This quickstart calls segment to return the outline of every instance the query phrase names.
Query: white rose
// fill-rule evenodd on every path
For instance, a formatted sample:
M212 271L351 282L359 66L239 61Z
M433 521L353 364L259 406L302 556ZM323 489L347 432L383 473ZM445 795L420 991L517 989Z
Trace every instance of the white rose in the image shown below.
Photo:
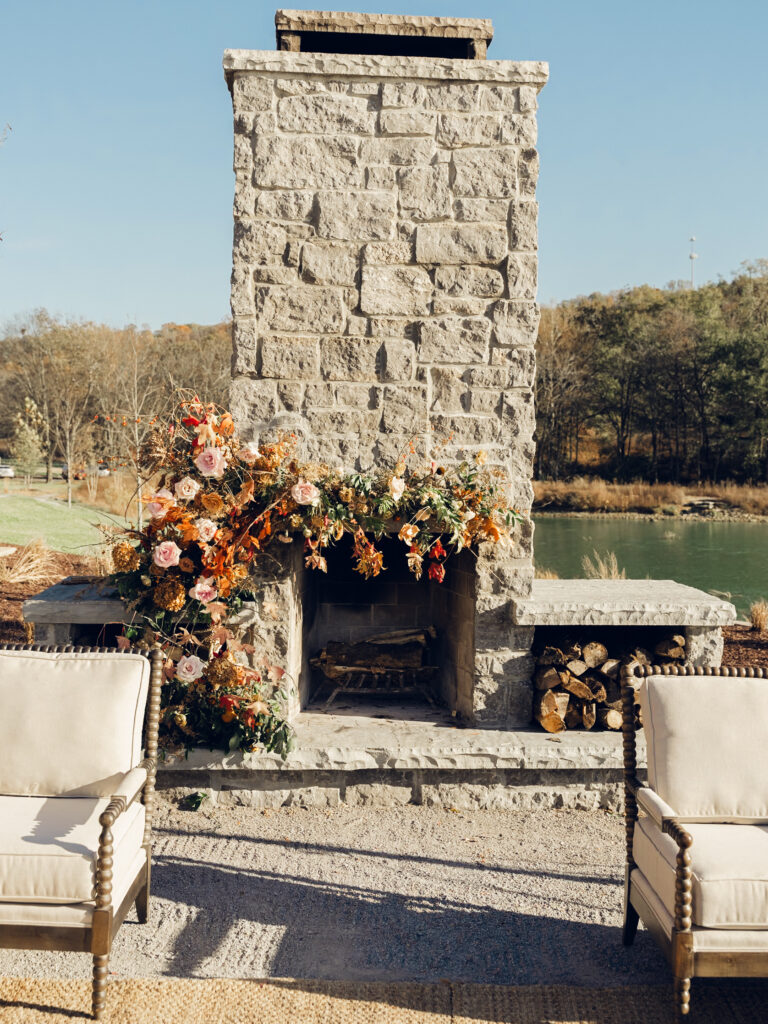
M196 520L194 524L197 530L199 539L205 543L210 543L215 537L218 528L216 523L209 519L205 518L201 518Z
M393 476L390 481L389 486L389 490L392 497L396 502L402 498L406 486L404 481L401 477Z
M177 664L175 674L177 679L183 682L190 683L195 681L202 676L205 669L205 663L198 657L194 655L188 655L180 658Z
M187 501L193 500L200 489L200 484L189 476L183 478L174 485L174 489L177 499Z

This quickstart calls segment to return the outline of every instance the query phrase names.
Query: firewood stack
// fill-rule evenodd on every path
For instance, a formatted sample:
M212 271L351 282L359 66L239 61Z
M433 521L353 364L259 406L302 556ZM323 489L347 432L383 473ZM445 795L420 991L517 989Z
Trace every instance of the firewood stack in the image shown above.
M679 663L685 660L685 637L677 634L656 643L653 658L646 649L637 647L616 657L610 656L607 647L597 640L572 644L564 649L548 645L538 657L535 675L534 717L547 732L554 733L569 729L591 729L596 726L612 730L620 730L622 725L622 709L620 683L622 665L635 661L642 665Z

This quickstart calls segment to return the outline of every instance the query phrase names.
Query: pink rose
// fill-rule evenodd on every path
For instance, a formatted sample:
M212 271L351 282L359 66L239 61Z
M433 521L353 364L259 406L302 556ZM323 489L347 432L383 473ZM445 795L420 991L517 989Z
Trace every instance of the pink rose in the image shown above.
M195 498L196 494L200 489L200 484L190 477L186 476L175 484L174 489L176 496L179 500L189 501Z
M192 598L200 601L201 603L206 604L216 599L218 595L217 590L210 577L200 577L192 588L190 588L188 593Z
M205 518L197 519L194 524L197 530L199 539L205 543L210 543L215 537L218 528L216 523L209 519Z
M242 447L239 453L240 460L251 466L260 457L260 453L258 445L256 442L250 442Z
M205 669L205 663L198 657L194 655L188 655L180 658L176 667L176 678L183 682L189 683L193 682L201 677Z
M390 481L389 486L389 490L392 497L396 502L401 499L405 490L405 483L401 477L393 476Z
M179 565L181 550L174 541L163 541L154 549L153 556L153 560L156 565L162 568L167 568Z
M291 495L296 504L305 505L313 504L318 501L320 494L319 490L312 484L304 480L300 479L293 487L291 491Z
M202 476L220 479L223 475L227 465L226 460L220 450L214 447L205 447L195 460L195 464Z
M147 510L151 518L163 518L167 510L176 504L173 494L167 488L163 488L153 495L151 500L146 503Z

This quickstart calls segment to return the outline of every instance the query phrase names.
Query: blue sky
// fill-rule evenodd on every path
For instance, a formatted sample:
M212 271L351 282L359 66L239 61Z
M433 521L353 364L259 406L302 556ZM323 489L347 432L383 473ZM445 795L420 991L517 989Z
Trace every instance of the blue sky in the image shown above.
M0 126L12 126L0 153L0 323L36 307L113 323L212 322L227 317L233 180L231 108L220 65L224 48L274 48L274 4L253 0L99 0L0 0ZM688 236L697 235L697 281L727 276L744 260L768 257L768 116L768 5L762 0L651 0L641 5L621 0L488 0L480 4L382 1L343 4L358 10L491 17L496 30L489 58L549 60L552 77L540 97L540 299L544 302L646 282L658 285L689 275Z

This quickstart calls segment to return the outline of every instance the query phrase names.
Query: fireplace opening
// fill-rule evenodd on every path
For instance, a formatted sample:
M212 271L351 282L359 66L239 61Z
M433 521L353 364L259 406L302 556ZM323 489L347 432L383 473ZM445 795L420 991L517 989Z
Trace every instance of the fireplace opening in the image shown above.
M328 573L305 569L302 604L304 703L332 708L340 696L344 701L375 700L445 706L459 718L471 716L474 672L474 558L469 551L451 557L443 583L429 580L426 573L418 580L407 568L405 544L395 537L382 537L377 545L383 554L385 572L367 581L354 568L352 537L346 536L326 553Z

